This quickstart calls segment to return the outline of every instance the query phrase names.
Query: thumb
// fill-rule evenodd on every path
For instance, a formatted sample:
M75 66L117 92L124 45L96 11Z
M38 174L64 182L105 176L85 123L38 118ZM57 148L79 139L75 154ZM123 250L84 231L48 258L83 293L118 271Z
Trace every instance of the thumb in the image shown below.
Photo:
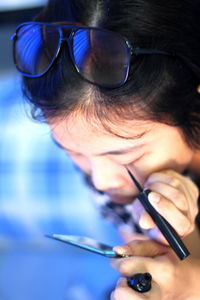
M134 240L124 245L116 246L112 249L118 254L124 256L137 256L154 257L162 255L168 253L170 249L168 246L165 246L155 241L151 240Z

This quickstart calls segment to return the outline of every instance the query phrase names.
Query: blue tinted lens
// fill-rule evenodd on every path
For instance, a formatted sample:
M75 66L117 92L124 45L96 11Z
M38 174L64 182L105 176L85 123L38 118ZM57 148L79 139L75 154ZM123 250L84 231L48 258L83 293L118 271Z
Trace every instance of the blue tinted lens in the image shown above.
M76 66L81 75L86 79L91 82L96 83L103 86L118 86L124 83L127 77L129 67L130 57L130 51L128 47L124 38L119 35L109 31L105 30L90 28L92 29L77 29L73 37L72 47L73 49L73 58Z
M55 58L59 47L60 40L60 36L59 32L55 26L44 25L38 24L25 24L17 30L17 35L15 45L15 59L18 69L22 72L28 75L38 75L43 73L49 69Z

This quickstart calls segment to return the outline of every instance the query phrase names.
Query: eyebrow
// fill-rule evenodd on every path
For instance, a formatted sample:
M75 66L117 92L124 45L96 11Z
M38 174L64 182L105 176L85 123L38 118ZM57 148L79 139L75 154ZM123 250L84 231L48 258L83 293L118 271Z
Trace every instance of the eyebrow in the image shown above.
M142 144L135 146L127 146L123 148L115 150L113 150L105 152L94 154L96 156L113 155L119 155L128 153L132 150L135 150L141 148ZM57 146L63 150L67 150L65 151L73 153L77 154L81 154L78 152L74 151L71 149L64 147L57 141L53 135L52 133L51 136L51 137L53 141ZM141 135L140 136L140 137L144 135L145 133Z

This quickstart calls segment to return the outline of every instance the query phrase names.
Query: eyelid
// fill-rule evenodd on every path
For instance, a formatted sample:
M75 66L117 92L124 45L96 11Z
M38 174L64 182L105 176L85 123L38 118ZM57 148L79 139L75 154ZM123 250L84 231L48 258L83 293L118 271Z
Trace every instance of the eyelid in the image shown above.
M133 157L129 157L123 158L126 160L123 162L119 162L123 165L127 165L131 163L134 163L141 159L145 154L146 156L146 153L144 153L140 154L138 157L138 154L135 158ZM115 160L114 157L113 160Z
M135 148L135 150L133 153L133 149L130 149L125 152L121 153L120 153L116 151L116 152L114 151L106 154L106 153L104 154L94 155L92 156L96 157L94 156L99 157L97 156L102 157L100 156L108 157L112 157L117 156L115 157L125 156L132 155L138 151L138 148ZM69 155L78 156L83 156L83 154L81 153L76 152L68 150L64 148L61 149L64 149Z
M113 154L111 153L106 156L111 156L109 157L114 156L120 157L121 155L121 157L126 156L126 157L131 155L132 157L135 153L136 155L140 149L141 151L141 148L137 148L133 149L130 149L125 152L121 153L114 153L113 151Z

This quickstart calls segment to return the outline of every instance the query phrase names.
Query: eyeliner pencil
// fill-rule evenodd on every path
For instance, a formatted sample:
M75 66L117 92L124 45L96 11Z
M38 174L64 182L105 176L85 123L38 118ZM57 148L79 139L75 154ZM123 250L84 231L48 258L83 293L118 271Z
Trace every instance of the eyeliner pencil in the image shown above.
M140 193L137 197L145 209L152 218L155 223L161 232L168 242L171 247L180 259L181 260L185 259L190 253L183 242L180 238L178 234L165 218L160 215L151 204L148 199L148 194L152 191L150 190L143 190L143 189L139 183L135 178L131 172L127 169L128 172L132 180L140 192Z

